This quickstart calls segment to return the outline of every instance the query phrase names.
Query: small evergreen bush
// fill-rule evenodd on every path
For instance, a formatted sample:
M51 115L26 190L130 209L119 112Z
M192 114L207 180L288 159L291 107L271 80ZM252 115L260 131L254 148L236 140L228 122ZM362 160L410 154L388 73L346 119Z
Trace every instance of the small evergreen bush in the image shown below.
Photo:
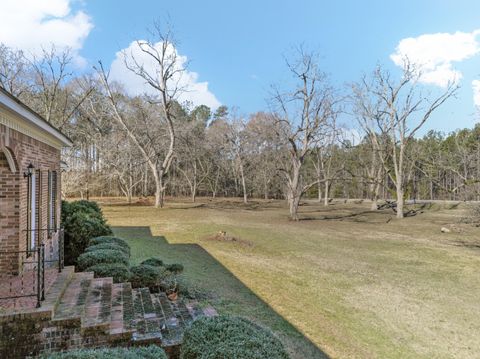
M164 264L162 260L156 257L151 257L141 262L140 264L150 265L153 266L160 267L164 266Z
M83 201L71 202L62 201L61 223L65 231L65 262L67 265L76 264L77 259L85 250L88 245L90 238L99 236L112 234L111 228L108 225L98 205L94 202Z
M95 237L90 239L88 245L91 246L108 243L123 247L124 248L129 250L127 251L130 251L130 247L127 242L123 239L118 237L105 235L107 236L101 236Z
M179 274L180 273L184 270L184 266L181 264L176 263L172 264L166 265L166 269L171 272L175 274Z
M159 286L166 277L168 273L164 267L153 266L146 264L142 264L135 266L131 267L131 274L130 281L133 288L140 288L145 287L154 288Z
M106 263L118 263L123 264L128 267L129 263L129 259L127 255L120 250L110 249L99 249L99 250L88 252L86 252L79 256L77 261L78 269L82 271L89 267L99 264Z
M40 357L44 359L120 359L118 358L127 359L168 359L163 349L154 345L146 347L118 348L86 349L79 349L66 352L45 354Z
M263 328L248 320L243 318L227 316L220 316L216 317L202 317L193 322L191 326L185 330L180 359L234 358L237 359L289 359L288 355L279 339L268 330Z
M121 263L102 263L86 268L86 272L94 272L95 277L112 277L115 284L116 283L120 283L124 282L129 281L131 274L129 268L125 265Z
M94 245L88 246L85 251L85 253L99 250L108 249L117 250L122 251L129 259L130 257L130 248L128 247L121 246L115 243L111 242L112 243L108 242L106 243L102 243Z

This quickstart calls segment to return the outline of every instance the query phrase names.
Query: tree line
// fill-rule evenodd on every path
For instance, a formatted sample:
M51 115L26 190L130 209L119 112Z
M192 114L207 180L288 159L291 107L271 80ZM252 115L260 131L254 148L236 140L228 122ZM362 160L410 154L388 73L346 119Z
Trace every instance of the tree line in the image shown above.
M214 111L206 106L178 102L179 95L184 91L179 80L185 70L179 64L173 33L155 26L152 41L138 41L136 46L156 64L153 70L146 67L132 53L124 53L125 66L142 79L150 89L146 95L132 96L121 84L110 81L108 72L100 62L90 72L80 75L72 71L72 59L68 51L45 50L41 56L31 56L0 45L0 85L27 104L73 140L74 146L64 151L63 159L69 167L63 175L63 194L70 197L123 196L130 203L133 197L155 196L154 206L162 207L167 196L189 196L194 203L198 196L223 197L241 197L245 203L254 198L287 199L291 218L298 221L298 208L302 198L314 198L328 206L330 198L366 198L372 200L372 210L377 209L381 200L396 200L397 216L403 218L405 200L479 200L480 156L480 125L446 134L434 130L419 136L434 112L457 93L458 87L454 82L437 93L425 95L419 81L420 73L406 58L402 76L394 76L379 65L372 73L349 85L347 90L334 88L326 74L322 72L316 55L300 47L293 58L286 62L286 70L292 75L293 86L272 86L268 104L269 111L243 115L234 107L221 106ZM352 122L347 126L342 123L346 117Z

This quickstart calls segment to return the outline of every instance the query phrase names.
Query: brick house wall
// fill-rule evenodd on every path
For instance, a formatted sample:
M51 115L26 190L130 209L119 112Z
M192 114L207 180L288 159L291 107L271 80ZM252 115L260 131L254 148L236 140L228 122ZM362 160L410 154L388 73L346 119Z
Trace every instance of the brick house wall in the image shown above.
M56 211L57 227L59 227L60 211L60 149L38 140L4 125L0 124L0 251L27 251L28 207L28 179L23 176L30 163L34 166L37 178L37 219L36 228L40 230L36 242L45 244L45 256L47 260L57 258L58 244L58 231L49 234L46 230L48 222L48 171L56 171L57 175ZM25 255L20 253L16 255L0 256L0 273L17 273L28 268L22 266L22 260ZM13 174L4 151L9 151L16 165L16 170Z

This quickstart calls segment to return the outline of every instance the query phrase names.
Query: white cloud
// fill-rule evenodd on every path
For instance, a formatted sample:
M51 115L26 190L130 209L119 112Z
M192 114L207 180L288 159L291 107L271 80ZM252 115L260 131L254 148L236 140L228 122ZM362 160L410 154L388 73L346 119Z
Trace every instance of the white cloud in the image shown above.
M149 94L156 94L155 90L142 78L126 68L124 61L124 53L128 55L127 57L133 56L138 64L142 65L148 73L155 73L156 66L154 60L148 55L142 52L136 40L126 48L118 52L110 68L110 78L123 84L127 92L132 95ZM181 103L187 101L192 102L194 106L203 105L208 105L212 110L222 105L212 92L208 88L208 82L198 82L198 73L185 70L181 73L181 77L175 79L180 87L186 89L179 94L177 100ZM185 69L187 62L187 57L179 55L173 45L169 45L171 52L176 54L177 58L177 69ZM159 42L154 45L160 50L162 43Z
M480 107L480 80L473 80L472 83L473 95L474 105Z
M90 17L83 11L73 12L70 6L73 0L3 0L1 4L0 19L0 42L10 47L23 50L27 53L38 54L42 51L42 47L47 49L53 44L58 50L70 48L76 62L81 66L85 60L79 56L78 52L82 47L84 41L93 27Z
M415 38L406 38L400 41L396 48L396 51L390 56L393 62L398 66L403 67L406 59L421 72L420 81L426 83L444 87L451 81L457 82L463 77L462 73L454 68L454 63L463 61L476 55L480 52L480 44L477 39L480 29L469 33L464 32L425 34Z

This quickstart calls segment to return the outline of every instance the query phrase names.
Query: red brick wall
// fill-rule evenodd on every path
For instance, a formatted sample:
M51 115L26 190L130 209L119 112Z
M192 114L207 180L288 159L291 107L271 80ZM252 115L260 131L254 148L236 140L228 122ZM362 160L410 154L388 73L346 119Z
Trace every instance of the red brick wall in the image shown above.
M19 188L18 175L11 172L7 159L4 153L0 151L0 251L17 251L19 244L18 239L19 217ZM3 271L14 272L17 270L15 259L16 255L13 254L8 256L4 255L0 255L0 267Z
M59 225L60 211L60 150L16 131L0 125L0 148L5 147L10 150L17 165L17 172L12 174L4 156L0 158L0 210L1 214L0 221L0 250L15 249L22 251L27 249L26 231L28 224L28 181L23 174L30 163L34 165L35 170L40 170L41 180L41 187L38 187L37 197L40 201L38 206L40 215L36 228L41 229L47 229L48 183L48 171L57 171L57 220ZM45 254L47 259L56 258L58 246L58 233L53 233L49 239L46 231L41 231L41 239L46 247ZM9 264L0 258L0 274L19 266L20 258L9 257L8 262L14 262Z

